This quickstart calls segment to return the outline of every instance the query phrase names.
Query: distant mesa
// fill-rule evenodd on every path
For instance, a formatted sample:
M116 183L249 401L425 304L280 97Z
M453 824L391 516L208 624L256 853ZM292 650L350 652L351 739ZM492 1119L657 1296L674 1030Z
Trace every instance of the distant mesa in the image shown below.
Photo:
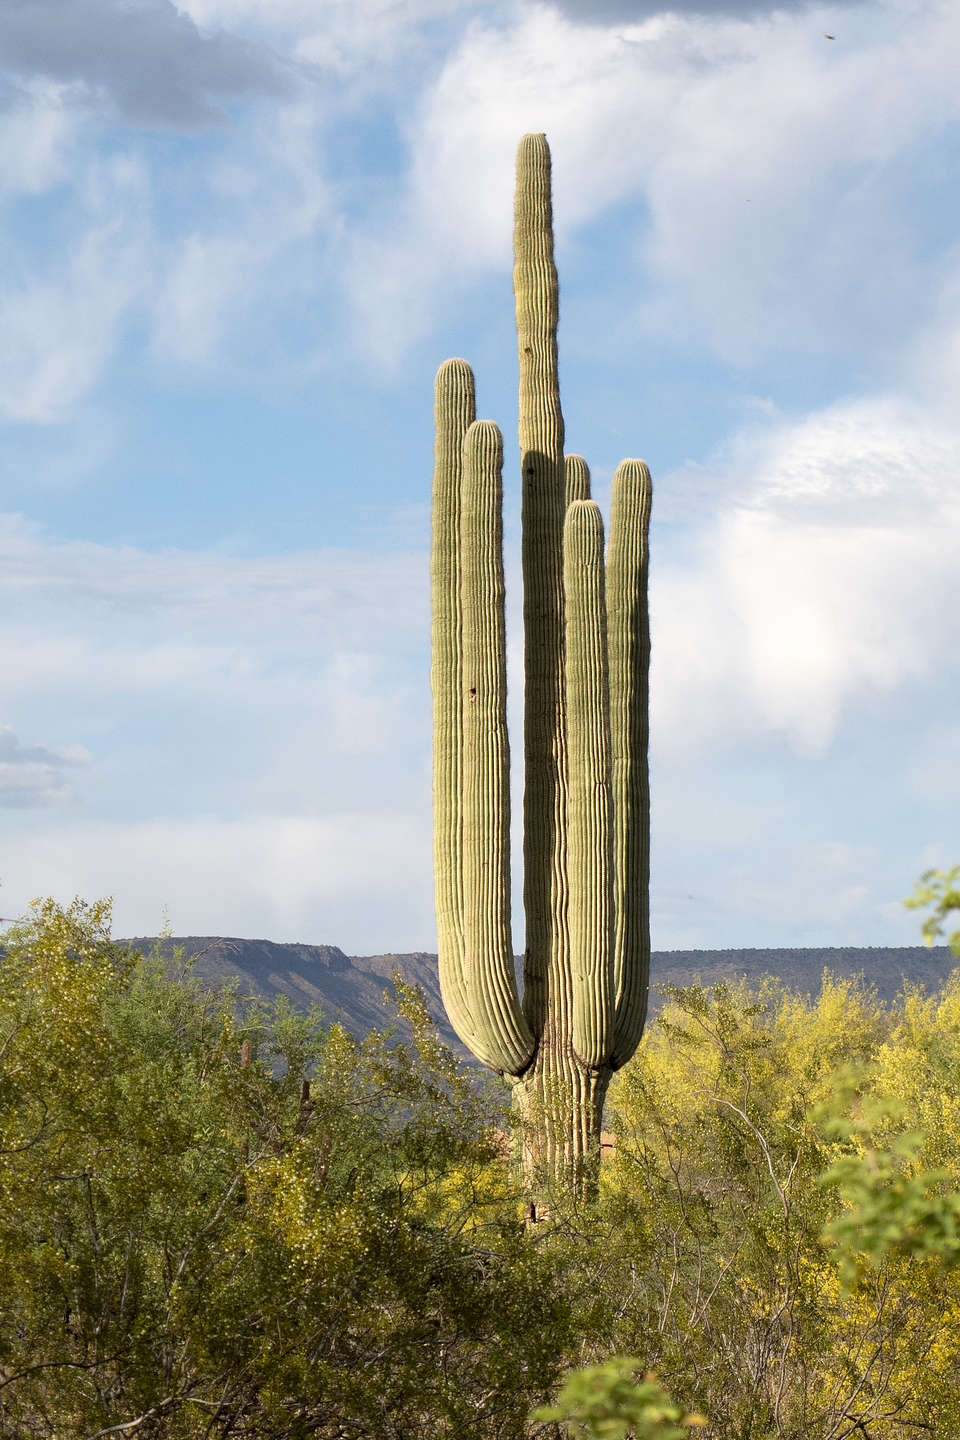
M175 950L182 950L185 961L193 960L193 973L213 986L237 980L239 993L269 998L284 995L299 1006L319 1005L329 1020L337 1022L358 1039L390 1022L391 1014L383 1002L384 990L390 991L393 971L398 967L407 982L420 987L440 1033L460 1057L472 1059L448 1026L440 993L436 956L424 953L349 957L338 947L324 944L282 943L256 939L187 936L183 937L134 937L118 943L146 952L158 947L172 962Z
M224 937L136 937L119 943L146 952L157 946L172 960L175 949L181 949L197 975L214 986L236 979L240 993L268 997L284 995L303 1008L315 1003L358 1039L389 1022L391 1014L382 1001L396 967L408 983L419 986L441 1036L459 1056L476 1064L449 1027L440 992L436 955L424 952L351 957L335 946ZM650 1018L656 1017L663 1005L658 986L732 983L744 977L752 983L771 975L803 994L818 992L824 968L840 978L863 974L885 1002L892 1002L906 981L932 992L937 991L959 963L948 947L908 947L832 947L654 951L651 957Z

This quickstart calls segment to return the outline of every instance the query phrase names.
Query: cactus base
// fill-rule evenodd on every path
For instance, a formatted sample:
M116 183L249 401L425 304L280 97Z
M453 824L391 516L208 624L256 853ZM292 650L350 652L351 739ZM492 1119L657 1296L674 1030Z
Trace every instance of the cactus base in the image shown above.
M599 1173L602 1115L612 1071L609 1067L588 1068L570 1051L541 1044L536 1059L527 1072L513 1082L513 1104L516 1127L515 1152L528 1194L535 1198L536 1214L543 1219L554 1188L589 1199L596 1189Z

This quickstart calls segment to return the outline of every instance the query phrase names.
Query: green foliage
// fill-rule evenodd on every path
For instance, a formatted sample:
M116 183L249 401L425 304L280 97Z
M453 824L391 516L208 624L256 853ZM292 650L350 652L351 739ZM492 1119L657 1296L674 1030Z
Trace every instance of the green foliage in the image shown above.
M678 988L611 1091L612 1131L593 1198L558 1190L546 1219L528 1227L506 1160L506 1095L484 1092L438 1041L417 995L398 982L398 1008L413 1029L409 1044L388 1030L359 1043L316 1016L203 988L186 967L172 979L158 958L132 955L110 941L108 907L45 903L9 934L0 966L0 1438L86 1440L106 1432L185 1440L415 1440L680 1440L702 1412L708 1440L899 1440L960 1435L960 972L934 997L909 988L894 1007L883 1006L867 982L825 978L817 997L797 996L778 983Z
M576 1440L687 1440L689 1428L705 1424L702 1416L686 1413L673 1403L652 1374L639 1378L643 1368L637 1359L618 1357L603 1364L574 1372L566 1380L555 1405L534 1410L531 1419L564 1422Z
M878 1268L891 1256L937 1257L950 1270L960 1265L960 1193L951 1188L956 1179L948 1169L925 1169L918 1162L925 1141L919 1131L889 1135L881 1149L875 1137L888 1118L897 1118L901 1107L882 1104L864 1109L863 1117L854 1122L834 1122L835 1133L848 1135L856 1144L852 1152L841 1155L820 1179L822 1184L835 1188L842 1197L843 1209L825 1228L825 1236L839 1244L840 1274L849 1289L861 1281L865 1263Z
M531 1398L549 1394L567 1341L570 1323L554 1260L527 1244L491 1122L497 1115L435 1039L417 996L401 988L400 1005L415 1029L412 1046L377 1033L362 1044L281 1002L268 1005L205 989L187 973L172 981L158 960L129 954L108 939L109 907L44 903L8 935L0 970L0 1434L65 1440L109 1432L184 1436L395 1437L402 1434L510 1439L523 1435Z
M569 1280L583 1304L581 1361L598 1361L616 1353L641 1356L671 1393L709 1417L707 1434L717 1440L867 1434L871 1440L892 1440L929 1430L945 1439L960 1431L955 1375L960 1358L955 1195L960 1186L960 984L956 977L936 999L912 991L892 1010L882 1006L868 984L825 977L821 994L809 1001L775 983L677 989L610 1096L616 1146L602 1173L600 1204L556 1218L568 1232Z
M926 871L916 885L914 894L903 902L909 908L920 910L933 905L932 913L923 921L922 931L926 944L931 945L944 934L944 921L952 911L960 911L960 866L956 866L945 872L933 869ZM948 942L954 954L960 956L960 927L949 938Z

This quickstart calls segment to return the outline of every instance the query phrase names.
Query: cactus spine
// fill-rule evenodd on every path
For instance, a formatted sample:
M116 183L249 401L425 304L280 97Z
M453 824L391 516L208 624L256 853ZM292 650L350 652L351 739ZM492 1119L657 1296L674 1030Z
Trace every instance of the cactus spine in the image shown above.
M603 1103L611 1074L635 1051L645 1020L649 959L649 874L647 542L652 489L644 462L625 460L615 473L606 564L602 516L590 496L590 472L581 456L565 456L557 361L558 285L553 256L550 155L544 135L523 138L517 156L514 278L520 370L519 436L522 461L522 552L525 646L524 898L527 932L522 1001L516 985L510 927L509 791L502 529L502 440L495 424L475 419L475 384L469 366L459 358L443 363L436 377L433 536L434 856L441 988L451 1024L481 1061L511 1079L522 1126L524 1168L531 1182L582 1183L598 1150Z

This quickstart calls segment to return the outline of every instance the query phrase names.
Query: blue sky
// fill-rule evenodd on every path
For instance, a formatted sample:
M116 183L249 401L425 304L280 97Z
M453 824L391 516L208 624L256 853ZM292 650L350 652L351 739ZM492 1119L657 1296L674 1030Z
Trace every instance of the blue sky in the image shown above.
M643 455L655 474L651 556L654 947L916 943L919 923L900 903L923 868L960 860L960 90L960 10L952 0L843 0L815 5L601 0L10 0L0 17L0 653L0 910L17 916L35 895L114 895L117 934L156 933L165 906L174 932L330 942L352 953L433 948L427 566L433 372L451 354L475 365L480 409L504 429L514 738L520 727L519 536L510 236L514 149L523 132L545 130L551 142L561 291L561 380L569 448L587 455L601 504L618 460Z

